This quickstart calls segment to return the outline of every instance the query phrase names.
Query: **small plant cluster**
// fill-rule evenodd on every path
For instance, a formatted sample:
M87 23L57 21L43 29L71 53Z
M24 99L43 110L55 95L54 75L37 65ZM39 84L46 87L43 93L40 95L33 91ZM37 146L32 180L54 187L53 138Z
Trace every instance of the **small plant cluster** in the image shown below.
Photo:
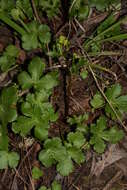
M16 65L16 60L19 54L19 49L17 48L13 45L9 45L5 50L3 54L0 58L0 67L2 72L6 72L10 70L9 69L13 66Z
M62 190L61 185L55 180L54 180L51 185L51 188L47 188L46 186L42 186L37 190ZM43 176L43 171L39 169L39 168L35 166L34 168L33 166L32 173L32 178L36 180Z
M51 183L51 188L47 188L46 186L42 186L38 189L41 190L62 190L61 186L57 181L53 181L52 185Z
M51 72L47 74L43 75L43 72L45 68L45 64L40 57L34 57L28 66L28 72L22 71L18 76L18 86L14 85L6 88L2 90L0 98L0 119L1 123L0 132L1 136L0 137L0 168L3 169L8 165L11 167L18 165L19 156L15 153L8 152L8 140L7 129L8 123L12 123L12 129L16 134L18 133L23 136L30 134L31 129L34 128L34 133L35 137L42 141L48 137L48 129L50 126L49 122L53 122L57 120L58 116L54 111L53 107L49 101L49 97L52 92L52 88L58 84L58 76L57 72ZM19 91L19 86L24 90L32 89L32 93L29 92L24 99L20 98ZM13 154L14 156L14 160L15 164L11 161ZM8 158L4 159L6 155ZM18 114L19 110L21 114ZM3 155L3 151L7 151L4 153ZM20 110L19 109L20 104Z

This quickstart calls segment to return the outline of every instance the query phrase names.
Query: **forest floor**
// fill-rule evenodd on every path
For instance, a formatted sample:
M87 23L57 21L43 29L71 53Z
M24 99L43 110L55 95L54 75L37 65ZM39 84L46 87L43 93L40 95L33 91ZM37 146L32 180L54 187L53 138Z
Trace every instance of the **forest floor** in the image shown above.
M55 166L50 167L48 169L41 165L37 159L38 153L41 149L40 142L31 137L22 138L11 131L9 133L10 145L11 149L17 150L21 156L20 162L17 169L8 169L0 171L0 190L33 190L39 188L41 184L49 187L54 179L57 179L62 185L62 190L127 190L127 137L125 132L124 139L115 145L109 145L103 154L99 155L92 150L88 150L86 154L86 162L80 165L75 164L75 170L67 177L63 177L56 172ZM92 124L101 114L101 110L98 109L93 113L91 109L90 102L91 98L97 90L96 82L90 73L84 81L79 75L71 76L67 69L60 69L60 73L59 77L60 81L60 85L55 88L51 100L54 107L59 112L59 118L57 122L51 126L49 133L49 137L54 137L59 136L59 126L61 129L61 133L65 133L69 130L69 126L65 121L65 116L69 115L69 116L82 114L89 111L90 116L86 124ZM122 87L122 94L127 93L127 40L119 42L104 43L102 48L107 51L114 52L116 51L121 53L118 55L99 55L91 58L92 62L97 63L115 73L115 75L105 72L99 70L95 70L97 78L99 79L99 83L103 89L103 84L110 84L119 83ZM71 44L70 53L77 52L79 51L79 44L82 44L84 36L89 36L96 28L107 16L107 12L102 13L95 11L93 11L89 18L80 24L76 20L68 22L61 22L61 18L57 18L48 23L54 36L58 37L61 35L67 36ZM20 42L9 27L5 26L0 26L0 52L2 53L6 46L10 43L20 47ZM22 60L24 61L41 54L40 48L29 52L22 50L19 59L19 65ZM15 74L15 70L12 70L4 79L2 75L0 75L0 87L1 89L11 83L12 78ZM37 180L32 179L31 174L31 168L34 166L39 166L44 172L44 176ZM127 125L127 116L124 119L124 124ZM123 30L127 31L127 25L125 24ZM69 63L69 59L67 64Z

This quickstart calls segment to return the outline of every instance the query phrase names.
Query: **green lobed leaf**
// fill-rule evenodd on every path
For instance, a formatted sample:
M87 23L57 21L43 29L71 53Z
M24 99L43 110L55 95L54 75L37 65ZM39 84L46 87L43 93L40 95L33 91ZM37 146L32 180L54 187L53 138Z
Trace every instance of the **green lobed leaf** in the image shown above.
M14 168L17 167L20 157L19 156L16 152L10 152L4 151L0 151L0 169L6 169L9 165L10 168Z
M44 98L42 93L41 92L37 92L34 94L28 94L26 97L26 101L24 101L21 105L21 109L22 115L19 116L16 122L13 123L12 128L15 133L19 133L23 136L25 136L30 133L31 129L34 128L34 133L35 137L42 141L48 138L48 130L50 126L50 122L55 122L58 118L58 114L54 112L53 106L48 101L46 97L46 102Z
M110 142L114 144L115 144L121 140L123 138L124 134L122 130L119 130L115 125L114 127L110 127L112 128L106 133L105 134L103 137L104 140L105 138L105 140Z
M50 19L58 14L59 12L60 5L60 1L58 0L42 0L44 1L40 0L39 1L39 5L42 9L42 11L46 12L46 13L49 18Z
M53 165L55 162L54 157L53 159L52 152L49 150L42 150L39 154L39 159L41 162L45 167L49 167Z
M81 78L82 76L82 79L86 79L88 76L88 71L84 71L80 72L80 74Z
M61 140L57 137L56 137L52 139L47 139L44 143L44 147L45 149L40 152L39 155L39 159L42 163L43 164L47 167L49 167L56 162L57 158L56 160L56 151L58 156L58 151L62 149L62 145Z
M1 57L0 58L0 66L2 71L5 72L9 70L12 66L16 64L16 58L17 58L19 54L19 50L16 46L12 45L8 45L6 49L5 50L5 51Z
M5 54L7 56L16 58L19 54L19 50L16 46L12 45L8 45L6 49Z
M88 130L89 132L89 127L85 124L78 124L76 130L77 131L82 132L82 133L87 135L89 133Z
M36 82L38 80L39 80L42 75L45 68L45 64L44 63L41 59L40 57L34 57L28 66L28 70L32 77L32 80Z
M8 155L8 164L10 167L11 168L16 168L18 164L20 157L18 153L14 152L9 152Z
M106 128L106 118L104 117L100 117L97 121L97 126L96 124L92 124L90 127L92 128L90 128L92 136L91 136L90 140L90 144L93 145L95 151L99 153L103 153L106 146L103 140L103 132Z
M41 170L37 167L33 167L32 172L32 178L34 179L38 179L43 176L43 171Z
M17 95L17 88L15 86L11 86L13 87L4 88L2 91L0 98L0 121L5 124L6 123L14 121L17 117L16 105L15 105L17 101L18 96Z
M80 164L84 162L85 160L85 156L81 150L74 147L71 147L67 149L69 156L78 164Z
M40 79L41 80L37 82L39 83L36 84L36 89L39 90L43 89L48 90L49 90L58 85L57 73L56 72L52 72L45 75L45 76Z
M113 85L109 88L107 90L105 94L106 96L109 100L113 100L118 97L121 93L121 88L120 84L115 84Z
M43 46L44 45L49 43L50 41L51 36L50 32L50 28L45 24L43 24L39 25L36 21L31 21L33 22L30 22L26 25L29 31L30 32L25 32L27 33L22 36L22 45L25 50L30 50L38 48Z
M70 125L79 124L81 125L83 122L88 120L89 115L86 113L85 114L77 116L75 114L73 117L69 117L67 121Z
M68 176L73 170L74 168L72 160L68 157L69 158L66 158L57 164L57 170L60 174L64 176Z
M43 124L42 124L42 126L40 127L35 127L34 132L35 137L40 140L42 141L47 139L48 137L48 132L47 128L48 128L49 128L49 124L48 127L47 127ZM43 127L42 128L43 125L45 126ZM45 130L45 128L46 128L46 129Z
M28 118L23 116L19 116L17 120L17 121L12 124L12 128L13 132L17 134L18 133L20 133L21 136L26 136L34 126L35 124L34 120L33 120L30 118Z
M61 139L57 137L56 137L52 139L47 139L44 144L44 146L46 149L49 148L61 148L62 144Z
M81 148L81 146L83 146L86 140L84 136L81 132L77 131L78 132L73 133L75 132L70 132L67 137L68 141L73 144L76 148Z
M8 151L8 143L9 139L8 141L7 127L6 125L0 125L0 150L2 150L6 151L4 150Z
M109 88L107 90L105 94L106 94L106 96L116 112L119 116L120 117L122 118L123 113L126 112L127 112L127 95L120 96L121 92L121 90L122 90L120 85L119 84L115 84L113 85ZM114 120L116 119L116 115L108 103L107 103L105 107L105 111L107 115L108 116L112 118Z
M52 139L47 139L44 144L44 150L42 150L39 154L39 159L42 163L44 166L49 167L56 163L57 164L56 168L57 166L57 171L60 172L61 175L65 176L69 174L71 171L72 173L73 167L73 163L70 156L69 155L66 149L67 148L63 146L61 141L60 138L56 137Z
M32 33L34 32L30 33L27 33L22 36L22 45L23 49L28 50L35 49L39 46L38 43L38 39L36 33Z
M93 97L93 98L90 102L93 108L97 109L103 107L105 102L103 98L100 93L96 93Z
M94 149L96 152L101 154L102 153L103 153L106 147L106 145L102 139L98 139L98 140L92 137L90 141L90 144L94 144Z
M40 25L38 30L39 34L39 39L42 44L45 43L43 44L48 44L49 43L51 38L50 29L47 25Z
M46 190L48 189L44 186L42 186L37 190Z
M127 95L122 95L124 96L121 96L117 98L115 104L116 102L116 106L120 109L119 110L125 111L123 112L127 112Z
M57 181L53 181L52 185L50 186L52 186L52 190L62 190L61 186Z
M23 87L21 88L25 90L26 89L30 89L32 87L33 83L33 82L29 74L25 71L21 72L18 76L18 80L19 84Z
M5 151L0 151L0 169L4 169L8 167L8 153Z
M21 85L23 90L28 89L30 89L32 87L37 90L40 91L42 90L43 91L45 90L49 95L53 87L56 87L54 86L58 85L58 76L57 72L52 72L47 74L43 76L43 72L45 67L45 65L41 59L42 58L36 57L34 58L33 58L28 67L28 73L25 71L21 72L18 76L18 80L20 85Z
M97 120L97 124L92 124L90 127L91 133L90 144L93 145L94 149L97 153L103 153L105 149L106 146L105 141L111 142L112 143L116 143L120 141L123 137L123 132L122 130L118 130L117 127L113 127L109 130L108 130L106 125L106 121L105 117L101 117Z

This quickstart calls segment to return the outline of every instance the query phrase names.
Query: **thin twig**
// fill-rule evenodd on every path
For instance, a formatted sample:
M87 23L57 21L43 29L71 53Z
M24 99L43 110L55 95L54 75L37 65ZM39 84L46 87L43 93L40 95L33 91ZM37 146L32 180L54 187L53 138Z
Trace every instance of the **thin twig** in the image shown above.
M122 171L118 171L115 175L114 177L113 175L113 177L106 185L103 189L104 190L109 190L113 184L113 183L117 183L115 182L123 176L123 175Z
M70 7L69 12L70 13L73 7L77 0L73 0L73 1Z
M112 105L112 104L108 99L101 88L95 75L90 65L89 68L89 69L94 79L99 90L103 96L106 101L107 102L114 113L122 126L127 133L127 128L124 124L121 119Z
M21 161L18 167L17 171L19 171L24 162L31 152L34 147L37 143L36 141L32 146L24 157ZM17 176L17 173L15 173L14 177L12 182L11 189L12 190Z
M56 33L55 35L56 39L64 29L68 26L68 22L67 22L61 26Z
M31 0L31 4L32 4L33 11L38 22L41 24L41 20L38 14L35 4L34 0Z
M4 173L2 177L1 182L4 182L4 180L7 174L8 169L5 169Z
M73 184L72 185L76 190L80 190L78 187Z
M49 66L52 67L52 59L50 55L49 56L49 51L50 53L49 47L47 43L47 47L49 59Z
M32 169L31 168L29 156L27 158L28 162L28 166L30 171L30 175L26 166L27 171L30 181L32 188L32 190L35 190L34 183L32 180L31 175L32 177ZM27 153L27 148L25 144L25 149Z
M58 64L60 65L56 65L49 67L46 68L45 71L53 70L54 68L54 70L60 68L66 68L68 66L66 64L62 65Z
M83 26L79 23L79 22L76 18L74 19L75 21L83 32L86 33L86 31Z
M30 185L22 178L23 177L19 174L18 170L14 169L16 174L23 182L25 184L28 186Z

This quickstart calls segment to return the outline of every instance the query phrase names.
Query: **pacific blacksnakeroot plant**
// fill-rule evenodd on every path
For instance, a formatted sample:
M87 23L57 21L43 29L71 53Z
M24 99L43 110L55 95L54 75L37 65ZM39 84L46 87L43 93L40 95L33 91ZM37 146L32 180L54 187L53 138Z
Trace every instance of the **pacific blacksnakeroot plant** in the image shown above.
M20 158L16 152L10 151L8 133L8 127L11 128L14 133L19 134L23 137L31 134L32 129L34 132L34 137L38 139L43 146L43 148L39 154L39 159L44 166L49 167L56 163L56 169L61 175L66 176L70 174L74 169L74 163L80 164L85 161L85 150L91 147L98 153L103 153L106 147L106 142L116 143L123 138L123 131L118 129L118 126L108 126L108 119L116 120L116 116L110 106L101 95L98 91L94 96L90 103L93 110L98 109L102 109L105 111L105 115L101 115L95 122L90 125L86 124L89 117L87 113L83 115L68 117L68 124L71 126L70 131L63 140L58 137L50 138L48 136L48 131L52 122L56 122L58 118L58 113L55 112L51 103L50 102L50 97L52 94L53 88L59 85L58 78L58 71L45 73L45 61L36 55L28 64L27 71L23 69L17 76L17 84L13 83L9 86L2 89L0 97L0 170L9 167L13 168L17 166ZM51 32L49 26L39 23L34 17L33 10L29 0L18 0L16 1L0 0L0 20L7 24L15 30L21 39L23 49L29 51L40 47L45 55L49 55L57 59L61 56L67 57L64 50L69 51L69 42L63 35L58 39L50 52L47 53L47 47L51 40ZM114 40L127 38L126 34L120 34L120 24L123 23L124 19L115 24L115 14L111 14L97 29L95 33L89 40L84 42L84 46L85 50L93 52L100 52L101 42L111 39ZM119 0L97 1L93 0L87 1L78 0L76 1L71 1L70 5L69 14L71 19L75 18L79 20L86 19L92 6L97 8L97 9L102 11L108 8L110 9L110 3L116 4L120 2ZM127 95L121 95L121 86L116 84L106 89L105 94L107 98L110 102L118 115L122 117L124 112L127 112ZM2 72L8 73L16 65L20 50L13 45L9 45L0 58L0 67ZM48 1L35 0L35 6L36 6L40 16L46 14L50 20L54 15L54 17L60 14L60 0ZM84 80L88 74L87 70L79 72L85 62L87 67L87 62L79 58L80 62L80 69L74 64L71 69L72 73L80 74ZM41 177L43 173L35 167L33 170L33 178ZM60 190L61 188L57 182L53 182L52 186L48 190ZM28 90L28 92L21 97L19 92ZM46 186L42 186L39 190L47 190ZM115 36L112 35L112 30L114 31ZM27 23L24 21L26 20L30 21Z

